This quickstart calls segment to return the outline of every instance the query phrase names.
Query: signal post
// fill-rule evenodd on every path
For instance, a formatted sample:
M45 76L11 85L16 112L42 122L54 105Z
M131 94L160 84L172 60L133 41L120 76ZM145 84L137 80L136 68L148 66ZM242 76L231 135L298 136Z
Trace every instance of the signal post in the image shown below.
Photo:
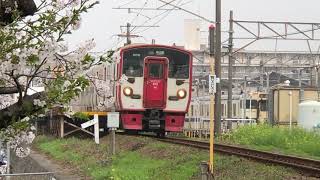
M209 168L210 174L214 175L213 174L214 166L214 121L215 103L215 98L214 94L216 93L216 80L215 69L215 65L214 60L215 62L214 53L214 44L215 30L215 26L212 24L209 28L209 44L210 62L210 66L209 85L210 105L210 151Z

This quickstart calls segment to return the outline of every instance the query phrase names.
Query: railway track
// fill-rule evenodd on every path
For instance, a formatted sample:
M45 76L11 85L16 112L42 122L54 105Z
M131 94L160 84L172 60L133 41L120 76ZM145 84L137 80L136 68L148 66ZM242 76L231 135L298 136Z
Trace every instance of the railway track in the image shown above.
M220 144L215 143L214 147L214 151L217 152L230 155L234 155L243 157L259 161L271 163L288 167L291 167L296 169L305 175L320 178L320 161L304 158L299 157L280 154L246 148L235 146ZM192 141L184 139L174 138L167 138L161 139L157 138L157 140L164 142L177 144L184 145L197 148L209 150L210 144L207 142Z

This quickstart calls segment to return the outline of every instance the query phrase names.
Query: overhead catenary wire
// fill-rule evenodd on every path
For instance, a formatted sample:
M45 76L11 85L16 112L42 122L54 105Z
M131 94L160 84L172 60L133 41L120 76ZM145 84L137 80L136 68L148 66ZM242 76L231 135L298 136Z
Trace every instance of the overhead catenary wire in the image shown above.
M130 0L132 1L128 1L128 2L118 6L118 7L122 7L130 4L138 0Z
M143 25L154 19L155 19L163 15L165 15L159 19L159 20L152 24L152 26L154 26L161 22L164 19L174 10L177 8L174 7L170 9L158 14L158 15L155 16L151 19L147 20L141 24ZM152 27L147 27L147 28L140 31L134 33L138 34L142 33L150 29ZM184 0L180 0L177 4L177 5L181 4L179 5L181 6L186 4L186 3L179 4L183 1ZM189 0L188 4L190 2Z
M143 10L143 7L144 9L147 5L149 1L150 0L146 0L145 2L137 14L132 20L130 24L133 24L136 19L140 16ZM133 30L135 28L134 26Z
M157 25L159 23L169 15L173 10L178 9L175 7L170 8L172 9L167 10L164 12L160 13L157 15L148 19L145 21L139 26L135 26L130 30L130 34L131 33L135 32L133 33L139 34L148 30L152 27L153 26ZM165 15L162 17L154 23L149 27L138 32L135 31L139 28L141 28L149 22L153 20L163 15ZM149 0L146 0L140 10L137 14L132 20L131 23L132 23L142 14L143 10L147 5ZM112 49L116 47L122 42L125 40L121 38L112 46L111 50ZM185 2L181 2L184 0L180 0L177 4L178 6L182 6L191 2L192 1ZM119 7L127 5L135 1L137 0L134 0L134 1L130 1L125 4L124 4L120 6Z

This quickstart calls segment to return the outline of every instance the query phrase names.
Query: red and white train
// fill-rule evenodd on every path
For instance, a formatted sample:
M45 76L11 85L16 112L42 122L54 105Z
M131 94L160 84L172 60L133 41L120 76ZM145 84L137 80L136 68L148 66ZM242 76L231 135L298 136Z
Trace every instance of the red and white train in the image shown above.
M133 131L150 131L162 136L167 132L177 132L182 131L184 125L185 115L188 111L191 99L192 83L192 56L191 52L185 50L174 46L153 45L129 45L121 48L113 55L118 62L115 67L108 69L113 71L112 75L117 81L125 75L128 80L114 86L114 94L116 98L115 103L115 109L120 113L121 127L126 130Z

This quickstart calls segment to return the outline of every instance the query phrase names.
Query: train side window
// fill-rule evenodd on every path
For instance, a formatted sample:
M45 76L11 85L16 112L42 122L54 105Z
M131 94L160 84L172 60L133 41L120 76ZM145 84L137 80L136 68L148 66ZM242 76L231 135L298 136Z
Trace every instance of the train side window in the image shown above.
M220 115L224 116L225 115L224 111L225 113L225 108L224 104L221 104L221 110L222 114Z
M267 111L268 107L267 109L267 101L265 100L261 100L260 103L260 110L263 111Z
M236 111L237 113L237 108L235 103L233 103L233 109L232 107L233 112L233 116L236 116L237 115Z
M193 109L194 109L194 105L191 105L190 110L191 108L190 113L191 111L191 116L195 115L194 114Z
M258 105L258 101L256 100L251 100L251 109L257 109ZM246 109L250 109L250 100L246 100Z

